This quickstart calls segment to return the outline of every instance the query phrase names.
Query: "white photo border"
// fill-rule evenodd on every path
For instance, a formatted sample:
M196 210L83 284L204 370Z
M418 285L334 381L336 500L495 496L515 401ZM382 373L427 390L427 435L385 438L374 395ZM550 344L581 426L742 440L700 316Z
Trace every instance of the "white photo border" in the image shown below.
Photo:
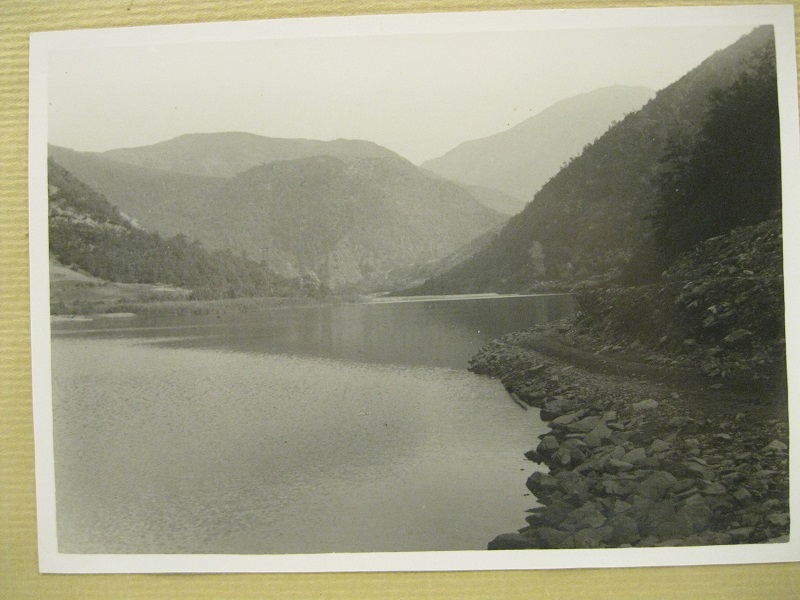
M800 561L800 535L794 535L788 543L729 546L571 550L535 550L286 555L96 555L59 553L56 532L52 399L50 364L49 278L47 218L48 56L61 50L174 43L239 41L249 39L342 36L380 36L397 34L662 26L773 25L775 33L781 126L786 322L790 436L790 514L800 516L800 494L797 489L800 452L796 425L800 416L796 395L800 380L794 368L800 358L797 343L800 338L800 292L798 230L800 215L800 127L798 123L797 72L793 6L756 6L582 9L306 18L31 33L30 44L29 197L32 369L37 511L40 572L54 573L212 573L430 571L462 571L667 566L785 562Z

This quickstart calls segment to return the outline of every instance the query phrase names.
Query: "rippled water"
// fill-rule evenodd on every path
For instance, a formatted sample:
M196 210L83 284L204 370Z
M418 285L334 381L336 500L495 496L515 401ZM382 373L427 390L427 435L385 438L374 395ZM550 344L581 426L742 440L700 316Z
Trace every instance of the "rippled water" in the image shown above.
M53 374L58 536L61 551L101 553L294 553L483 549L494 535L518 527L520 513L532 504L523 483L532 466L521 457L544 429L534 411L521 411L496 381L470 374L463 367L476 348L505 328L512 331L515 311L520 328L531 319L553 318L570 310L563 300L508 298L503 309L503 299L286 309L241 317L78 323L54 326Z

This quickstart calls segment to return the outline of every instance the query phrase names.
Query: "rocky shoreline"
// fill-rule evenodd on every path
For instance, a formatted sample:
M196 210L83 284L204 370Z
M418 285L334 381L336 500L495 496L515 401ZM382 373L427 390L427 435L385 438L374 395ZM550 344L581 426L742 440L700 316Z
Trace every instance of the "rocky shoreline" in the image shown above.
M709 377L699 370L664 369L644 361L629 361L565 343L572 325L562 324L511 334L486 346L471 362L471 371L500 378L508 391L530 406L539 408L550 430L526 457L549 468L549 472L535 471L526 484L541 505L529 508L526 525L516 532L501 534L489 543L488 549L635 547L741 544L788 541L789 523L788 425L785 391L767 386L748 386Z

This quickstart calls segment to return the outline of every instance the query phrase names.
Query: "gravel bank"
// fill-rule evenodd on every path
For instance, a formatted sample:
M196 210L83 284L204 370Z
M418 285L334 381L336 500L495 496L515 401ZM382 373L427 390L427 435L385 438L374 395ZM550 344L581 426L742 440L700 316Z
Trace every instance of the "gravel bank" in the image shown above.
M541 505L529 508L526 525L516 532L501 534L489 543L489 549L631 547L733 544L788 541L789 521L788 429L785 391L778 386L752 385L709 377L699 369L658 366L658 362L643 354L642 360L621 360L595 349L566 344L571 326L562 324L509 335L488 345L472 360L471 371L500 378L508 390L526 403L539 409L550 430L526 457L549 468L549 472L533 472L526 484Z

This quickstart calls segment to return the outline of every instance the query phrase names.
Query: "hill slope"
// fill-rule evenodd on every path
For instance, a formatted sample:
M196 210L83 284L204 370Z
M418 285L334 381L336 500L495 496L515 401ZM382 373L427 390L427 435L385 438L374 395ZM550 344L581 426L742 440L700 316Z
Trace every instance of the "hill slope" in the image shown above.
M443 276L431 280L419 288L419 294L523 290L544 281L568 283L592 278L613 276L626 269L634 256L641 257L652 239L652 217L670 148L692 147L698 139L715 101L753 68L752 59L775 45L772 27L760 27L731 46L716 53L678 81L661 91L647 106L618 123L549 181L522 213L512 218L495 240L484 250Z
M223 298L277 295L301 295L300 285L277 275L262 264L221 251L207 251L200 245L180 236L168 240L143 229L134 221L107 202L105 198L77 179L67 170L50 160L48 164L49 206L48 224L51 265L52 301L57 312L75 312L89 307L83 306L88 300L101 301L115 294L119 297L136 298L183 298L190 294L193 298ZM124 289L119 286L109 289L106 282L150 285Z
M448 178L468 184L497 189L518 199L522 208L551 176L556 174L563 163L580 154L585 145L593 141L607 130L613 122L642 107L655 94L650 88L615 85L563 100L551 106L538 114L507 130L485 138L465 142L441 157L426 162L422 166Z

